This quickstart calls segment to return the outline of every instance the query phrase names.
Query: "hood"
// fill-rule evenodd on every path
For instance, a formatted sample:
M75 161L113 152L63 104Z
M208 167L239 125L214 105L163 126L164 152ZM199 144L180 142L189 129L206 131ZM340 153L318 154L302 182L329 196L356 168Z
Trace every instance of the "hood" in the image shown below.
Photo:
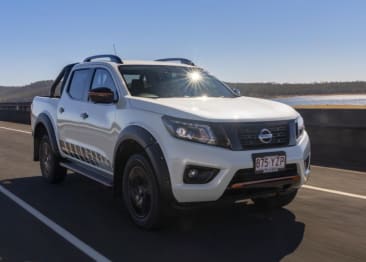
M154 99L131 97L131 103L133 107L158 113L163 115L200 120L228 122L237 121L242 121L246 122L286 120L295 119L299 114L291 107L287 105L269 100L249 97L225 98L204 97L192 98L162 98Z

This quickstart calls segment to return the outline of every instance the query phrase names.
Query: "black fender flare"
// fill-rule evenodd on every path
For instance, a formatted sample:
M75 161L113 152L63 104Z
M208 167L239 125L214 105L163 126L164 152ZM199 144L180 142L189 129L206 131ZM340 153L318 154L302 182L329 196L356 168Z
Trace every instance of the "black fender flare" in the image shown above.
M60 152L57 143L55 132L51 121L48 115L44 113L41 113L37 118L37 119L34 126L33 141L34 146L33 149L33 158L34 162L39 160L38 149L38 143L37 139L39 139L38 134L36 133L38 125L40 125L40 124L44 126L47 132L51 145L53 151L59 158L60 156Z
M168 167L163 153L160 146L157 141L151 133L145 129L136 125L132 125L125 128L121 133L118 138L114 152L114 170L117 170L117 162L119 150L123 150L121 147L126 140L132 140L137 143L143 148L149 159L151 163L154 170L159 187L162 198L165 201L167 201L172 204L176 202L174 197L172 191L170 176ZM116 174L114 177L116 178Z

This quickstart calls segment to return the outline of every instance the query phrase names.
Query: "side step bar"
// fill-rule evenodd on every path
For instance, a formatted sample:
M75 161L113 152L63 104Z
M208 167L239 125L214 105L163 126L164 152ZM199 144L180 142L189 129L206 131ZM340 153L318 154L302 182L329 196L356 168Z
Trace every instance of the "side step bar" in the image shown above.
M74 172L89 178L108 187L112 187L113 185L113 177L110 175L106 173L90 168L74 162L61 162L60 165Z

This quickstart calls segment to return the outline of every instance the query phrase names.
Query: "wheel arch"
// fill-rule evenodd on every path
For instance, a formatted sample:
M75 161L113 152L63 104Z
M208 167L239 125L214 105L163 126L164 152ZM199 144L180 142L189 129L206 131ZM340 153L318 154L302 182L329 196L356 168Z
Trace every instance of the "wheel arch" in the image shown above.
M43 135L46 134L49 136L50 141L53 152L58 156L60 156L59 147L58 149L57 142L55 132L51 121L48 116L44 113L41 113L38 117L34 126L33 139L33 160L35 161L39 161L39 154L38 150L40 141Z
M151 164L159 186L159 190L162 197L165 201L175 201L172 190L169 172L165 158L160 146L152 134L147 130L142 127L136 125L132 125L125 128L121 133L117 141L114 153L114 159L113 163L114 167L114 187L116 194L120 195L122 188L122 180L123 170L128 159L133 153L145 153Z

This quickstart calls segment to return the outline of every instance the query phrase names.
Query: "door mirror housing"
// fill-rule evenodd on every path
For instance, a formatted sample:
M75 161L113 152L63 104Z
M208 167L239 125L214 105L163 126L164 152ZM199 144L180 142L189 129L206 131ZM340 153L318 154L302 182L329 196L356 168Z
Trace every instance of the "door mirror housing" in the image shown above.
M104 87L100 87L89 91L88 95L91 101L95 103L100 103L107 104L114 103L115 101L114 97L114 93L110 88Z
M241 93L239 89L237 88L232 88L232 91L236 94L234 95L241 96Z

